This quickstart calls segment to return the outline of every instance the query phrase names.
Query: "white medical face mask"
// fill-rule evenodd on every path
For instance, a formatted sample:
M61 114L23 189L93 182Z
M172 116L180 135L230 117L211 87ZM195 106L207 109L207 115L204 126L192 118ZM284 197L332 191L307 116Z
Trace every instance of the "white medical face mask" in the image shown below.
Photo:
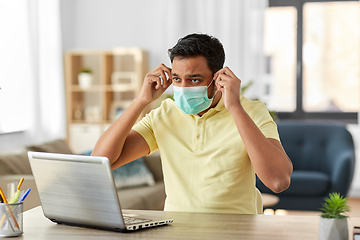
M189 114L197 114L209 108L217 92L217 90L212 98L208 98L208 88L211 84L213 82L209 82L211 83L207 86L185 87L181 87L173 86L175 103L184 113Z

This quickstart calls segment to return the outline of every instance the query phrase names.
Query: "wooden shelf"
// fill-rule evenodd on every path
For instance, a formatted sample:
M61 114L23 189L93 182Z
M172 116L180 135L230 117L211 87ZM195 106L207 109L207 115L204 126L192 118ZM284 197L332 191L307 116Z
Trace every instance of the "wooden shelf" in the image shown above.
M104 86L98 85L93 85L88 88L82 88L78 85L72 85L70 86L69 87L69 91L76 92L92 92L101 91L103 87Z
M136 92L139 90L135 87L137 86L133 86L128 84L117 84L115 85L109 85L105 86L105 90L107 91L120 92L137 91Z
M94 121L78 120L74 120L73 119L72 124L102 124L105 122L103 121Z
M87 147L91 149L104 130L114 121L120 111L131 102L140 91L144 77L149 70L148 65L148 56L147 52L138 48L117 48L110 50L79 50L69 51L65 53L65 66L67 113L67 124L69 145L75 153L80 152ZM92 83L88 88L81 88L78 81L78 74L85 68L91 69ZM79 140L87 144L79 144ZM149 111L148 109L142 116Z

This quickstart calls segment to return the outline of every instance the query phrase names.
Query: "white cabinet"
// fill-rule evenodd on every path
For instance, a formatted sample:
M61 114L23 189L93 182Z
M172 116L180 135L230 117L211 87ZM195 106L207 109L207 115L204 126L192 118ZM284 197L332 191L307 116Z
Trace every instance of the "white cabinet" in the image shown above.
M97 141L102 134L104 130L104 127L100 124L70 124L69 127L69 146L72 151L77 154L80 154L86 151L92 150L94 147Z

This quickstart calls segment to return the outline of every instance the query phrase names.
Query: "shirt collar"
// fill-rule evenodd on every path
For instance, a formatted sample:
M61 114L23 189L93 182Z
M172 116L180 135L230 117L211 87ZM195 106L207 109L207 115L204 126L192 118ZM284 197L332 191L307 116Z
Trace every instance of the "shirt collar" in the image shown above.
M225 107L223 99L222 95L219 101L215 107L213 109L217 111L220 111L224 109ZM241 95L240 98L240 102L242 102L244 98L245 97Z
M222 95L219 101L215 107L213 109L219 112L220 111L225 107L223 100L223 99Z

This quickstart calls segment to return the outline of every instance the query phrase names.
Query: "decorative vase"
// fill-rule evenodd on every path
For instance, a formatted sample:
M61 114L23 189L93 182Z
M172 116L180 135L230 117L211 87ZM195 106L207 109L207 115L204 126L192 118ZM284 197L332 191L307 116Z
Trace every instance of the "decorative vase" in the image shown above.
M78 79L79 87L82 89L87 89L91 86L92 82L92 74L90 73L82 72L78 75Z
M348 240L348 229L347 218L338 219L334 218L326 218L320 217L319 230L319 240Z

